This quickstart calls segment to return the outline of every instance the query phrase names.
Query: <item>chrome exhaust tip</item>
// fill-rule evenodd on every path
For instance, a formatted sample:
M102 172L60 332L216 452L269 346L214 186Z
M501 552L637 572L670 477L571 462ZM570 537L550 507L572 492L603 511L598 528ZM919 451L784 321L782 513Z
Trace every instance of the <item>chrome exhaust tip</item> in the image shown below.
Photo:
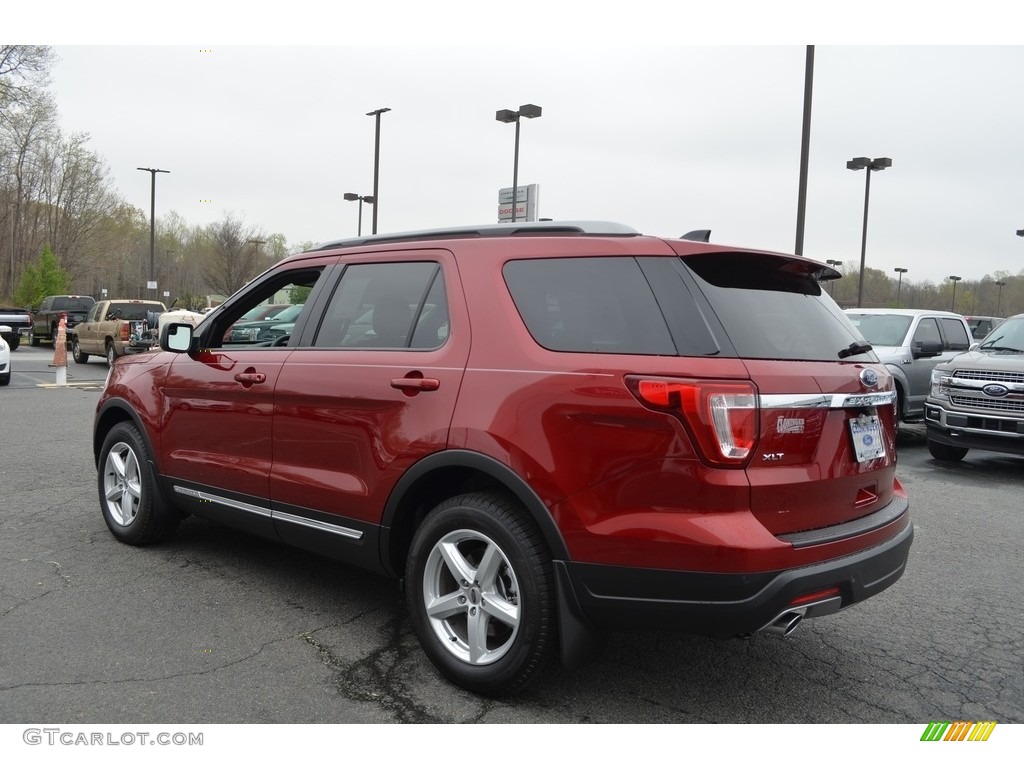
M787 610L778 616L765 626L762 631L781 636L788 636L794 631L801 622L803 618L803 611L793 610Z

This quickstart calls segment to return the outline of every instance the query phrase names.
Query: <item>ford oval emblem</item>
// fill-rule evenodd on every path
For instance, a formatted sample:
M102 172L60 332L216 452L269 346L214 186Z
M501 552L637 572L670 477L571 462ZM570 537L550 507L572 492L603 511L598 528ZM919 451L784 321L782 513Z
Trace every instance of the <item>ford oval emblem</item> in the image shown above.
M860 374L860 378L863 384L867 387L875 387L878 383L878 376L874 370L870 369L863 369Z
M991 383L986 385L982 389L983 393L988 397L997 398L1005 397L1009 393L1009 389L1001 384Z

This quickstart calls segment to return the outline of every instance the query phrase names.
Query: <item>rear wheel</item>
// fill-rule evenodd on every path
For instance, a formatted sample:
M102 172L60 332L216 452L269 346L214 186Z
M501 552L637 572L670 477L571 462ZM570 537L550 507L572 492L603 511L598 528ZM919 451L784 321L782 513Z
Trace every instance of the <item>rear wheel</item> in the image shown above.
M72 352L73 358L76 363L83 364L87 363L89 356L87 353L83 353L80 347L79 341L76 336L72 342Z
M935 459L942 461L956 462L961 461L966 455L969 449L940 443L932 440L927 440L927 446L930 453Z
M426 654L443 675L468 690L495 696L507 695L525 688L548 661L556 645L556 617L551 559L541 535L518 504L498 494L477 493L458 496L441 503L428 516L414 536L406 569L406 594L412 622Z
M112 341L108 341L106 345L106 359L108 366L113 366L115 361L118 356L116 350Z
M158 492L152 464L145 443L136 427L127 421L113 427L105 438L99 457L98 487L100 504L106 524L116 538L128 544L143 545L157 542L169 536L182 518L174 509L164 503Z
M12 337L9 344L11 351L17 350L20 345L20 333Z

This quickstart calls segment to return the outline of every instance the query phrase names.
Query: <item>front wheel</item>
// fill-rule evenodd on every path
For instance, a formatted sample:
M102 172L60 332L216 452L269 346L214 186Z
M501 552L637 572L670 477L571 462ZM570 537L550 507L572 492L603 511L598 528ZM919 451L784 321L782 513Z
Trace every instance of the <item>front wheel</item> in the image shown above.
M180 521L181 516L160 497L147 447L137 428L129 422L122 422L113 427L104 440L98 463L98 483L99 499L106 524L116 538L128 544L141 545L155 543L169 536Z
M556 616L551 559L543 538L520 506L501 495L475 492L446 500L433 509L414 535L406 568L406 592L412 623L426 654L443 675L466 689L491 696L509 695L525 688L548 661L556 645Z
M29 334L29 340L30 346L34 347L38 347L40 344L40 339L35 335L34 330L30 329Z
M76 336L72 342L72 352L73 358L76 363L83 364L87 363L89 356L87 353L83 353L80 347L79 341Z
M969 449L937 442L932 440L927 440L927 446L930 453L935 459L942 461L956 462L961 461L966 455Z

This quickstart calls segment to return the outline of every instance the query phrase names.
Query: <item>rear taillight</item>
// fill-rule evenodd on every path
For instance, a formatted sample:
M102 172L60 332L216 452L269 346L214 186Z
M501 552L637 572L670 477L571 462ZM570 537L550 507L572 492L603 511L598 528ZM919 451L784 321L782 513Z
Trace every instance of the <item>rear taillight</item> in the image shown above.
M738 466L746 464L759 437L759 418L757 394L752 382L716 381L655 378L628 375L626 382L631 391L645 405L672 413L682 418L709 463L725 466Z
M120 341L130 341L130 332L129 323L121 321L120 326Z

